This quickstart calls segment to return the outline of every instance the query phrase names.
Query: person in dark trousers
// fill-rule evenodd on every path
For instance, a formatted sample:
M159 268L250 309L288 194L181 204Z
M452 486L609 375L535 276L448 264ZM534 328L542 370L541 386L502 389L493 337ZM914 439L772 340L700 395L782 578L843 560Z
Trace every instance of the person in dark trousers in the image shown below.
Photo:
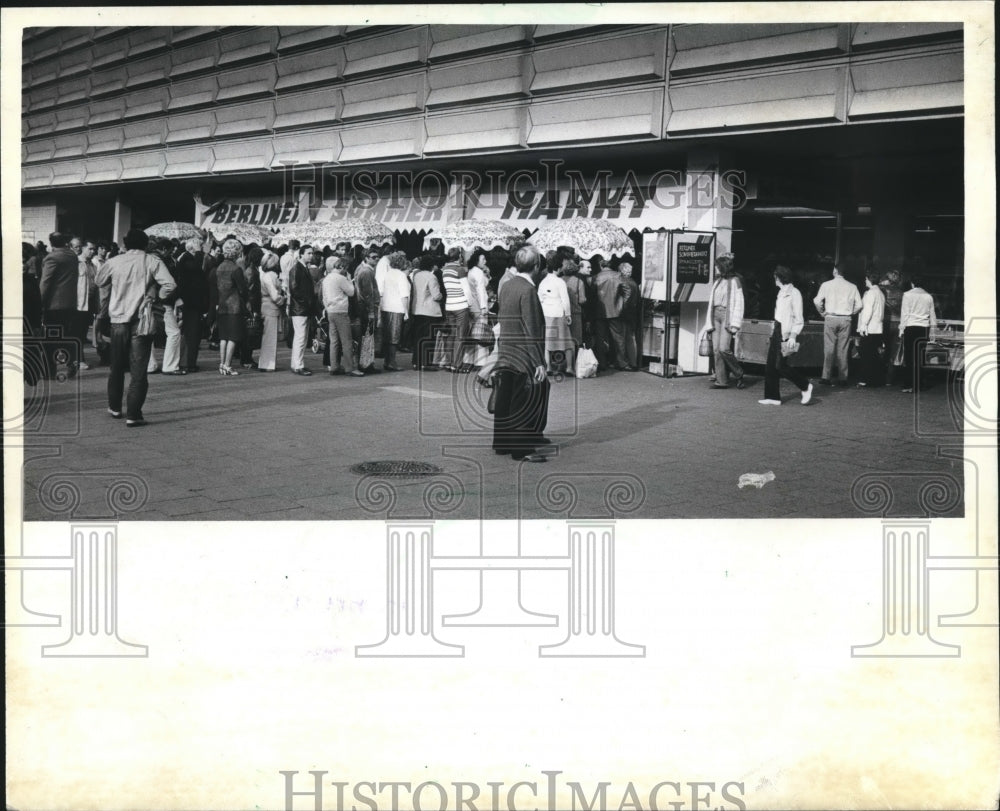
M176 261L175 274L178 287L177 303L182 307L182 334L184 346L184 356L182 360L182 367L187 374L199 371L197 361L202 332L202 321L208 311L209 301L208 279L204 267L204 258L201 241L195 237L186 241L185 248Z
M774 272L775 283L778 288L774 317L774 329L769 347L766 364L764 398L758 401L762 405L781 405L780 392L780 378L783 377L793 383L801 392L801 401L804 406L811 401L813 386L799 370L788 365L787 356L793 353L799 335L804 325L802 294L792 283L791 270L779 265Z
M305 350L309 332L309 319L315 316L318 309L315 288L312 278L307 268L311 263L313 256L313 248L307 245L300 248L299 259L290 267L289 276L288 305L294 332L291 361L291 372L303 376L311 376L312 372L305 368Z
M79 271L79 256L69 247L70 235L55 232L49 235L49 242L52 249L42 260L39 284L45 332L49 334L56 332L58 345L69 349L69 369L74 372L80 359L80 347L70 342L74 334L73 329L77 319L77 287ZM54 345L47 353L48 375L53 378L56 373L56 350Z
M921 369L930 329L936 325L937 320L934 300L928 292L922 288L920 279L911 275L910 282L912 287L902 295L899 336L904 348L903 378L901 391L905 393L919 392L922 387L926 388L926 381L921 380Z
M125 371L129 370L130 380L126 403L126 427L138 427L146 424L142 410L148 389L147 368L152 348L153 337L136 335L140 308L146 296L154 289L161 302L170 299L176 287L176 283L159 257L145 253L149 238L142 230L132 229L124 237L126 252L111 259L102 266L96 277L97 286L106 292L111 329L111 367L108 380L108 411L112 418L121 418Z
M494 417L493 450L500 455L509 455L516 461L545 462L547 457L536 452L538 447L551 442L542 435L547 423L549 392L545 359L545 321L537 293L537 284L541 280L542 266L541 256L535 248L526 245L518 251L515 258L517 273L505 283L500 291L498 316L500 325L498 357L494 370L496 391Z

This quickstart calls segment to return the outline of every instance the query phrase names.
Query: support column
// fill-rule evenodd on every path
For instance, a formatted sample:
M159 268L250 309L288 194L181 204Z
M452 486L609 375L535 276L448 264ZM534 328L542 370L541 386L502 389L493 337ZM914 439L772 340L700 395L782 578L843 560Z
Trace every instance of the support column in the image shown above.
M132 214L130 204L123 200L122 195L117 195L115 203L115 210L112 237L113 241L121 245L124 235L131 229Z
M147 657L149 647L125 642L118 637L117 546L117 525L113 523L71 524L72 540L70 638L61 644L42 646L42 657Z
M433 522L393 522L387 522L387 568L386 635L382 642L372 645L360 645L355 648L355 657L460 657L464 655L464 646L443 643L435 638L433 630L433 591L431 561L433 542Z
M929 578L928 559L930 521L891 521L883 524L883 605L882 636L876 643L852 646L852 657L958 657L961 651L960 646L940 643L931 638L930 625L928 584Z
M645 646L622 642L615 634L615 526L613 521L569 521L568 528L570 561L568 610L567 615L568 637L561 644L539 646L539 657L645 657Z

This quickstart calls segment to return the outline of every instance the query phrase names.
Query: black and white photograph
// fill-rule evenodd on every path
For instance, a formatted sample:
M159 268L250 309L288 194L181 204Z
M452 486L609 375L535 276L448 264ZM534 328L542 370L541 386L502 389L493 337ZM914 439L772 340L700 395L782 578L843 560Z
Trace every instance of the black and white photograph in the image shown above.
M995 233L994 8L988 2L14 8L3 10L3 344L8 809L602 809L995 807L1000 791L997 619L997 342Z

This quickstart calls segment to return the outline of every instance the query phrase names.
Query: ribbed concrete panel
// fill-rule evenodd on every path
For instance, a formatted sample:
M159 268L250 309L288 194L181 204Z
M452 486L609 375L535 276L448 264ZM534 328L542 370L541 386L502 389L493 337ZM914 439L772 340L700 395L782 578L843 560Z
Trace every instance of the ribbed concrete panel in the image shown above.
M126 107L124 115L125 119L155 115L166 111L169 100L169 89L165 86L144 89L130 93L125 97Z
M145 121L131 123L124 126L124 141L123 146L125 150L146 149L153 146L161 146L164 142L166 134L166 122L162 119L154 119Z
M338 132L321 130L300 135L296 134L277 136L272 141L273 150L272 169L301 163L316 164L334 163L339 157L343 145Z
M532 146L555 143L643 137L658 137L663 99L663 90L604 95L582 94L577 98L544 103L533 103L528 110L528 144Z
M278 33L276 29L271 27L253 29L224 37L220 41L220 55L218 63L220 67L232 66L265 59L276 53L276 47L278 39Z
M196 175L209 173L214 162L214 155L211 146L202 146L193 148L174 150L169 150L165 153L166 161L166 166L164 170L164 176Z
M898 23L861 23L856 26L852 39L852 47L858 49L901 44L914 40L937 38L946 38L952 35L960 42L963 28L962 23Z
M29 116L27 120L28 128L28 137L32 138L50 134L54 129L57 123L56 113L50 111Z
M279 96L276 102L276 117L272 125L276 131L309 127L313 127L338 121L343 104L341 89L328 89L287 96Z
M58 105L65 105L86 100L89 96L90 86L90 81L89 77L80 77L63 82L59 82L56 86L58 93L56 100Z
M521 55L453 65L433 66L428 71L429 92L426 105L432 107L455 106L475 101L500 100L527 96L527 80L524 75L525 66L530 69L530 63L526 64L528 57Z
M130 30L128 39L129 43L128 56L130 60L142 58L165 50L170 46L172 37L172 29L167 27L150 27Z
M218 78L220 89L217 98L218 102L252 98L273 93L277 76L274 64L265 64L219 74Z
M426 29L419 28L396 31L356 41L349 41L346 46L347 63L344 72L345 76L351 76L400 69L422 63L426 57Z
M205 111L179 115L172 115L166 120L167 130L165 142L172 145L182 143L207 140L212 137L215 126L215 117L213 111Z
M851 78L853 90L848 110L849 118L856 119L893 115L953 111L964 107L963 59L961 53L947 53L851 65Z
M96 101L92 101L89 105L89 115L88 126L93 127L103 124L120 121L123 117L125 106L125 99L120 97Z
M51 158L55 160L72 157L81 157L86 154L87 140L86 133L74 133L56 137L54 143L55 147Z
M124 128L120 126L88 131L88 147L87 151L89 155L117 152L122 150L125 138Z
M66 53L59 58L58 63L58 76L60 80L70 79L85 74L89 72L92 55L89 49L81 49Z
M157 151L130 155L122 156L123 171L120 180L134 180L158 178L162 176L166 164L165 157L162 151Z
M22 189L33 189L49 187L52 183L53 173L51 166L46 165L42 166L27 166L22 169Z
M170 73L171 79L175 81L188 75L213 69L219 61L219 40L212 39L187 46L173 51L171 55L171 66Z
M122 34L101 43L99 47L94 50L91 69L95 71L123 64L129 57L130 46L127 31L122 28Z
M506 26L494 25L430 25L429 29L430 45L428 56L428 61L438 61L446 59L459 59L471 54L488 50L498 50L528 44L531 26L521 25Z
M461 114L431 116L425 121L427 134L423 152L427 155L496 150L522 147L526 146L526 107L512 107L503 109Z
M598 86L663 79L666 49L666 31L652 31L629 36L611 38L585 45L575 43L555 48L538 49L531 55L535 73L530 86L532 93L542 93L580 86Z
M346 84L343 88L344 105L341 116L344 120L380 116L385 116L418 111L423 108L425 97L425 78L423 72L417 74L407 75L384 80Z
M421 154L423 135L423 122L417 119L346 128L341 131L343 147L339 158L341 162L357 162L369 160L415 157Z
M277 67L279 77L276 84L277 92L292 91L318 85L336 82L341 79L346 61L344 46L334 45L303 53L291 53L278 60Z
M167 81L171 70L170 54L162 54L155 57L129 62L127 66L127 74L126 87L132 89L159 84Z
M84 182L88 183L107 182L114 182L119 180L122 172L122 167L121 160L117 158L109 158L98 160L88 160L85 165L85 171Z
M672 86L670 90L671 113L667 126L668 134L708 131L720 131L795 123L833 122L838 120L838 94L843 86L844 68L833 68L798 72L764 74L748 79L712 82L680 87Z
M214 138L236 138L242 136L250 137L271 132L275 118L275 106L273 101L264 101L222 108L218 108L215 112L215 119L217 123L214 134Z
M172 83L169 88L170 99L168 103L168 110L174 111L213 104L218 93L218 83L216 75L210 75L181 82Z
M261 171L269 169L273 159L273 149L270 141L245 141L240 143L224 144L217 144L214 148L214 162L211 170L216 173Z
M814 24L748 25L742 24L724 25L713 24L684 26L673 29L675 56L669 68L673 75L722 68L741 64L788 60L804 56L843 52L846 48L846 26L837 24L819 25Z
M310 49L319 45L343 40L346 26L282 26L278 28L279 38L277 49L280 54L288 54L300 50Z
M89 119L89 113L85 106L78 106L76 107L64 108L56 111L57 122L54 128L55 132L63 132L69 130L81 129L86 127Z
M53 176L51 185L56 186L65 186L78 185L84 182L85 170L85 163L82 161L62 162L56 163L52 165Z
M57 104L59 89L58 85L52 85L42 88L36 88L29 91L29 103L28 108L30 112L34 113L52 108Z
M91 94L92 98L120 93L124 90L128 76L125 64L94 74L91 78Z
M55 141L51 138L45 138L39 140L26 142L23 146L22 158L25 163L37 163L47 161L51 159L55 151Z

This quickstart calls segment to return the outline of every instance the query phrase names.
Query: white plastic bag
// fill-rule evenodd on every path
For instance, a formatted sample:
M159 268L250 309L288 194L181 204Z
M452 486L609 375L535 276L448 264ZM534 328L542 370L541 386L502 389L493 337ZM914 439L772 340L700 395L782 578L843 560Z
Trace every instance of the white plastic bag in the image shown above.
M598 362L593 351L585 346L581 346L577 353L575 368L575 376L578 378L585 378L596 377L598 368Z

